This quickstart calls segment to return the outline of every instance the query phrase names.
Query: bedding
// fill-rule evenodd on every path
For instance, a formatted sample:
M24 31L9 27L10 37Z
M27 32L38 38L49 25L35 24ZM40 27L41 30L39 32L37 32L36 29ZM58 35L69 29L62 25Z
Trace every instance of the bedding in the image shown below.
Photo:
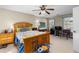
M20 43L23 43L23 38L28 37L26 38L33 36L39 35L45 33L45 32L33 31L26 31L24 32L18 32L17 31L16 36L20 41Z
M18 48L18 53L23 53L24 51L24 47L23 43L21 43L19 39L16 37L14 41L15 45L16 44Z
M20 32L19 35L18 33L14 40L14 44L17 45L18 49L18 53L23 53L24 49L23 41L22 43L21 41L22 37L21 39L22 36Z

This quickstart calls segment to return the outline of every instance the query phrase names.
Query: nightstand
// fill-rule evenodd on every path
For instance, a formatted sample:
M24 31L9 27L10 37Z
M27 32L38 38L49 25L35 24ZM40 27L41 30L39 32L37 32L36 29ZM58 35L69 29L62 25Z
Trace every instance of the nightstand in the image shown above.
M14 38L14 34L12 33L2 33L4 34L0 34L0 45L5 44L13 43Z

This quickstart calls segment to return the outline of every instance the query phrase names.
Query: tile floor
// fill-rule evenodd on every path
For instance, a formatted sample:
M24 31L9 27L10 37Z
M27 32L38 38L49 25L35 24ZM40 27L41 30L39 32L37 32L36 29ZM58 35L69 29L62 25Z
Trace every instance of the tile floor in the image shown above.
M51 42L50 47L50 53L73 53L73 40L72 39L68 39L68 40L65 38L58 37L51 35L50 36L50 44ZM14 44L10 44L10 46L9 44L7 48L4 48L0 49L0 53L17 53L17 49L12 45Z

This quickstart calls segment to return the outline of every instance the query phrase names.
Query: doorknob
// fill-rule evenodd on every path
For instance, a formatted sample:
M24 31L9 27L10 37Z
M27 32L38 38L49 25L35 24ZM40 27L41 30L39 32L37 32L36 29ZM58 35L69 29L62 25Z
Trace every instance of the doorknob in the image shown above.
M75 33L76 33L76 31L72 31Z

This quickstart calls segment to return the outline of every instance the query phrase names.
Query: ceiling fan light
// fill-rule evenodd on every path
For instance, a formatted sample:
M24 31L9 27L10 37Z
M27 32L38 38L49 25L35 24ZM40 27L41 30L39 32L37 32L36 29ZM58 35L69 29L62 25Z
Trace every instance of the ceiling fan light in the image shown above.
M45 11L42 11L42 14L45 14Z

